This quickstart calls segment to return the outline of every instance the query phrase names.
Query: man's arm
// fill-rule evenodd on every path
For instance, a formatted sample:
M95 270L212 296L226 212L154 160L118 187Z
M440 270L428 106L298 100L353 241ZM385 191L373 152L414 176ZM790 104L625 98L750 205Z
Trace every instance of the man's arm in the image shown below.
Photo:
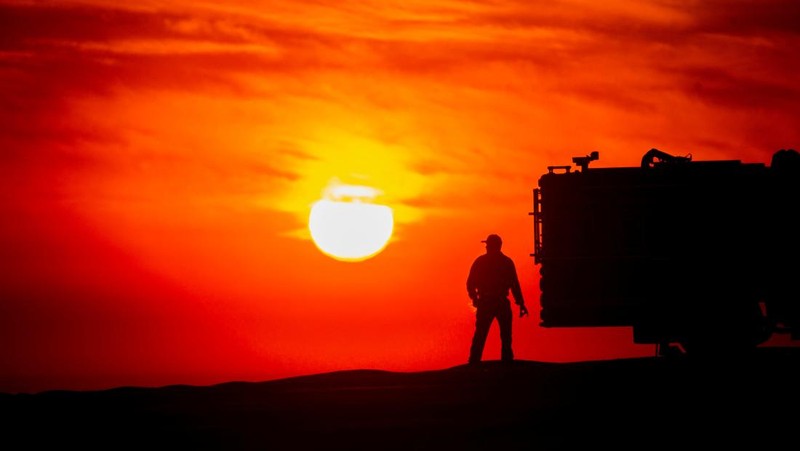
M472 300L473 306L476 306L476 302L478 298L477 294L476 277L476 262L473 262L470 268L466 283L466 286L469 298Z
M528 312L523 296L518 276L515 265L512 260L510 260L511 278L511 291L516 303L520 309L520 318L528 314Z

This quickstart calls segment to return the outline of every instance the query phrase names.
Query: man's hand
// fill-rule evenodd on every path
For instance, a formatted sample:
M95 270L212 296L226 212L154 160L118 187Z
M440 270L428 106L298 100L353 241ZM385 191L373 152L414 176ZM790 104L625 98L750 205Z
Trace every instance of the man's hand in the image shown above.
M519 314L520 318L525 316L528 315L528 311L526 306L524 304L519 306L520 308L520 312Z

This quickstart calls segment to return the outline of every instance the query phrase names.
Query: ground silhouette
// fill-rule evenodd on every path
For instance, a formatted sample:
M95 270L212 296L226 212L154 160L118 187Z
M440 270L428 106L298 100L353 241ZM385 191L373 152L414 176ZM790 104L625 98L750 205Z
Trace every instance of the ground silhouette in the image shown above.
M210 386L125 387L100 391L55 391L32 394L0 394L4 427L2 449L165 449L274 450L323 449L327 450L504 449L574 449L585 446L612 446L618 449L667 449L680 446L722 446L756 442L762 448L796 442L798 391L798 348L760 348L749 356L732 359L655 357L568 363L487 361L476 367L466 365L435 371L401 373L376 370L343 371L263 382L233 382Z

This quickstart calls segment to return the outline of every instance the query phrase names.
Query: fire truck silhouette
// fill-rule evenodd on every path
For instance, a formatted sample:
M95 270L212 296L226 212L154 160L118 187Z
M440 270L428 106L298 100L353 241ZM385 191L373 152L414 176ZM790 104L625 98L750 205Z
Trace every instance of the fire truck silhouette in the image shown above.
M793 341L800 337L800 221L796 216L800 199L800 154L791 148L775 152L769 165L736 160L694 161L691 155L675 156L654 148L644 154L638 167L589 167L600 155L596 152L572 159L574 166L549 166L533 191L534 262L540 270L540 319L542 327L632 327L634 343L655 344L662 355L677 350L687 353L736 352L748 350L766 342L774 333L788 333Z

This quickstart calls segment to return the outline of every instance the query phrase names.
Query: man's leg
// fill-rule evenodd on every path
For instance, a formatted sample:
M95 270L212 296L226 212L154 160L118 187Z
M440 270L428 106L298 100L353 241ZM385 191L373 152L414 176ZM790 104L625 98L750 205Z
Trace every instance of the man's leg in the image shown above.
M501 340L501 361L513 361L514 358L512 348L512 318L513 316L510 302L506 301L499 309L497 316Z
M476 317L475 329L470 350L469 363L477 363L481 361L485 343L493 320L493 313L491 309L483 308L477 308Z

